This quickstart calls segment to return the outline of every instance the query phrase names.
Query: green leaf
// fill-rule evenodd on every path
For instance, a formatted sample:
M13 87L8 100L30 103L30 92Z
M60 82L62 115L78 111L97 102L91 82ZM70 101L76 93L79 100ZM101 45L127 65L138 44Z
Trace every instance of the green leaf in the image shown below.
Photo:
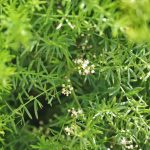
M26 107L24 107L25 112L26 112L30 119L32 119L32 117L30 113Z
M125 94L125 95L130 97L137 94L143 90L145 88L139 87L135 87L137 88L132 89L128 92Z

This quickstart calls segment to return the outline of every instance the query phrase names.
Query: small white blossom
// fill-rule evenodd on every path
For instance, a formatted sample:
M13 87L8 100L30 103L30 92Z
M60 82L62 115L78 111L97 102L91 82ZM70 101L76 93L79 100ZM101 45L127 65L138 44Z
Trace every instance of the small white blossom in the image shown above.
M91 70L91 73L94 74L95 72L95 70Z
M76 64L82 64L83 62L83 60L81 59L75 59L74 62Z
M125 139L127 138L123 138L120 143L123 145L127 145L128 143L129 142Z
M62 92L61 93L67 96L69 96L71 93L73 89L73 87L69 84L65 85L67 84L62 84Z
M77 119L78 113L77 111L73 109L71 113L71 114L72 117L76 117Z
M96 55L94 53L93 58L96 58Z
M68 126L64 129L67 134L68 135L72 135L76 134L77 130L78 130L78 126L73 124L69 127Z
M67 134L67 135L71 135L73 133L73 129L71 127L69 128L68 126L64 129Z
M83 110L81 109L76 110L73 108L71 109L69 109L68 112L71 113L71 117L75 117L76 118L80 116L81 115L83 115Z
M90 74L90 68L88 67L86 67L83 73L83 75L86 75Z
M80 75L82 75L82 71L80 70L78 71Z
M130 145L130 149L133 149L134 148L133 145Z
M123 137L120 143L128 149L134 149L134 147L132 141L127 140L125 137Z
M83 110L81 109L79 109L78 112L78 114L81 114L79 115L83 114Z
M94 74L95 72L95 65L91 64L93 65L90 65L90 61L86 59L86 60L79 58L80 59L76 59L75 58L74 63L78 65L77 69L78 67L78 71L80 75L85 75Z
M81 67L84 69L88 66L89 62L88 60L85 60L82 65Z

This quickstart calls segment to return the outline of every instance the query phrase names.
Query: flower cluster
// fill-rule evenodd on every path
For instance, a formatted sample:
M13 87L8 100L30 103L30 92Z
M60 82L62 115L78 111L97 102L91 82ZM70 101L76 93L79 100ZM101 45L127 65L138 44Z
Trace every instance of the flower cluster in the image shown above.
M69 84L62 84L62 94L65 94L63 95L69 96L71 93L73 89L73 87Z
M74 63L78 65L78 71L80 75L85 75L94 74L95 72L95 65L94 64L90 65L90 61L86 59L86 60L79 58L80 59L76 59L75 58Z
M74 124L73 123L70 127L66 126L68 127L64 127L66 128L64 129L68 136L69 135L79 135L77 134L79 129L80 129L78 125Z
M123 137L120 142L120 144L124 146L125 148L129 149L133 149L138 148L138 145L133 146L133 142L128 140L124 137Z
M68 136L69 135L75 135L79 136L80 131L81 133L81 128L76 124L72 124L71 125L69 128L68 126L64 128L66 129L64 129ZM84 116L83 110L81 109L76 110L73 108L69 109L68 111L71 115L71 117L77 118L81 116Z
M83 115L83 110L81 109L76 110L73 108L71 109L69 109L68 112L71 113L71 117L75 117L76 118L81 115Z
M68 126L64 129L68 136L69 135L70 135L74 133L74 131L73 127L68 127Z

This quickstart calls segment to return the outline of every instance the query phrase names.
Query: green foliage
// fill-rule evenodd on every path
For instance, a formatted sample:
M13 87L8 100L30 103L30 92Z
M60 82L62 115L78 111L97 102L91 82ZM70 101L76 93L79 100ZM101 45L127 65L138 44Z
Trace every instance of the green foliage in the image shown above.
M121 9L122 11L120 17L121 15L121 20L120 18L119 23L121 27L121 28L131 39L139 42L140 41L145 42L143 41L149 42L150 40L150 36L147 34L150 30L149 24L150 18L150 8L149 10L150 5L150 1L148 0L141 0L143 1L137 0L122 0ZM148 36L145 36L146 35Z
M1 69L0 74L0 95L4 92L8 91L10 88L10 84L9 80L10 76L14 74L14 68L12 67L7 66L7 63L11 61L12 57L8 52L7 50L2 50L4 51L0 51L0 59L1 57L0 66L0 71Z
M149 0L120 0L78 0L74 1L70 0L0 0L0 68L0 148L3 149L13 150L17 149L22 150L113 150L124 150L128 149L141 150L150 150L150 118L149 104L150 96L149 92L150 88L150 48L149 44L150 38L147 34L149 31Z

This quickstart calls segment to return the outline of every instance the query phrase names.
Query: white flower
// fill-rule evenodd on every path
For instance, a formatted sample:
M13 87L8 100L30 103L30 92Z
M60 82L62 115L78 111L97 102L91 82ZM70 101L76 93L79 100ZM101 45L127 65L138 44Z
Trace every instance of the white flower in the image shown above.
M95 74L95 70L91 70L92 75L94 72Z
M76 110L73 108L71 109L69 109L68 112L71 113L71 117L75 117L76 118L80 116L81 115L83 115L83 110L81 109Z
M77 119L78 113L78 112L73 109L71 113L72 118L73 117L76 117Z
M88 65L90 63L89 60L85 60L85 62L84 60L82 64L81 64L83 69L85 69Z
M86 68L88 64L84 63L82 65L83 70L84 69Z
M129 144L128 143L128 142L123 136L123 138L120 143L123 145Z
M95 65L94 64L90 65L90 61L86 59L86 60L79 58L80 59L76 59L75 58L74 63L78 65L77 67L78 69L79 74L81 75L85 75L94 74L95 72Z
M69 135L73 133L73 131L71 127L69 129L68 125L64 130L65 130L65 132Z
M90 68L86 68L84 71L84 75L86 75L90 74Z
M82 75L82 71L80 70L79 69L79 74Z
M94 53L93 58L96 58L96 55Z
M84 63L85 64L89 65L87 64L89 64L89 60L85 60Z
M64 129L67 134L68 135L72 135L76 133L77 129L77 125L73 125L73 123L69 128L68 126Z
M134 148L133 145L130 145L130 149L133 149Z
M79 115L83 114L83 110L81 109L79 109L78 112L78 114L81 114Z
M71 93L73 89L73 88L70 84L64 85L66 84L62 84L62 92L61 93L67 96L69 96Z
M75 59L74 62L76 64L82 64L83 62L83 60L81 59Z

